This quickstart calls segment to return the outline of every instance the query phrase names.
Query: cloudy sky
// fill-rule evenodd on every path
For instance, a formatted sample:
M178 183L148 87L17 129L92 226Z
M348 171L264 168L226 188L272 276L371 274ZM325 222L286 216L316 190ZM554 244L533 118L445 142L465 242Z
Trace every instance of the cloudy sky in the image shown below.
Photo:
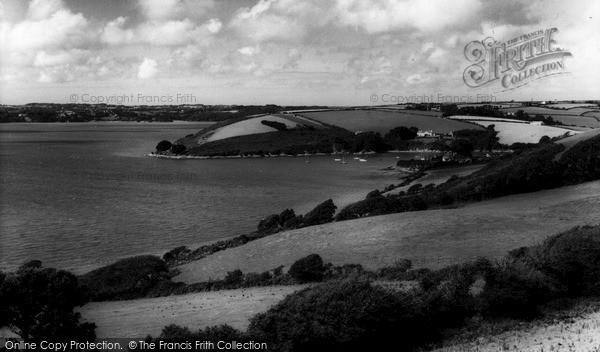
M158 96L193 95L199 104L283 104L370 105L371 96L447 96L493 94L498 99L600 99L600 0L533 0L527 1L459 0L190 0L0 0L0 104L18 104L32 102L69 102L73 94L92 96L141 95ZM567 73L537 80L520 88L505 92L499 84L470 89L463 81L463 72L469 64L464 55L465 44L490 37L502 42L526 33L552 27L559 30L554 36L557 46L573 53L565 61Z

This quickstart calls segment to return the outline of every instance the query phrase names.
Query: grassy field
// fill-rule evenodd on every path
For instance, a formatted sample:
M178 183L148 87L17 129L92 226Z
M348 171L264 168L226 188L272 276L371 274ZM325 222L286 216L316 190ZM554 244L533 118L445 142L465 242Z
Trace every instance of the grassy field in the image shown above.
M170 324L176 324L189 327L192 331L208 326L227 324L239 329L245 329L253 315L266 310L289 294L307 286L308 285L298 285L294 286L277 286L198 293L185 295L133 300L129 301L101 302L88 303L79 310L84 320L94 322L97 326L96 333L99 338L119 337L124 338L142 338L149 334L155 337L160 335L163 327Z
M432 115L430 112L425 112L409 110L387 111L365 110L350 110L346 111L338 111L307 113L301 115L327 124L336 125L354 132L359 131L372 131L381 133L383 135L393 128L402 126L409 127L415 127L421 130L432 130L438 133L446 133L463 129L473 129L478 127L469 123L440 118Z
M492 333L478 337L476 341L465 343L449 344L445 347L433 350L430 352L472 352L493 351L538 352L546 351L563 352L579 351L584 352L600 352L600 305L595 302L584 308L578 308L565 312L555 320L545 319L540 321L513 323L511 328L504 332Z
M312 253L319 253L324 260L335 264L358 263L368 268L373 269L393 264L399 258L409 258L418 267L439 268L449 264L466 261L478 256L493 258L503 256L508 250L536 243L549 235L580 225L600 223L600 181L556 189L505 197L472 204L462 208L403 213L333 223L290 231L266 237L243 246L222 251L198 261L181 266L182 273L173 279L190 283L224 277L227 272L240 268L245 272L261 272L280 265L290 266L295 260Z
M557 137L564 135L565 133L574 134L579 133L572 130L551 126L517 123L509 122L487 121L474 121L474 122L483 126L495 125L495 130L498 131L499 142L508 145L519 142L526 143L537 143L542 136Z

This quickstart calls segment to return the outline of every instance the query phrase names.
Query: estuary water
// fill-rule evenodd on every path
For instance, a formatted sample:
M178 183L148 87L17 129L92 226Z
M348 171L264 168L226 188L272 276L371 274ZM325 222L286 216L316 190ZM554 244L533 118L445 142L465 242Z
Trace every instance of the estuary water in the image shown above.
M124 257L141 254L163 254L176 246L185 245L194 248L202 244L234 236L254 230L260 218L292 207L298 214L305 213L321 202L330 198L339 206L361 199L371 190L398 182L396 174L380 170L395 163L394 154L387 154L369 157L366 163L347 156L345 165L334 161L334 156L183 160L161 159L147 156L161 139L174 140L205 127L207 123L147 123L104 122L100 123L57 123L53 124L19 123L0 125L0 269L13 270L26 260L39 259L46 265L82 273Z

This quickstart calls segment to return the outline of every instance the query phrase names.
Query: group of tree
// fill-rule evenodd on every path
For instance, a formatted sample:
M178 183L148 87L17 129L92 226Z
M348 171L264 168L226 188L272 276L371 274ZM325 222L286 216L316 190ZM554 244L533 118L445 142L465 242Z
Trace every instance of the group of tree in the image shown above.
M249 327L244 331L225 325L211 327L192 332L189 328L171 325L164 328L159 340L186 341L197 339L217 341L230 338L242 342L253 341L267 344L269 349L283 352L369 350L387 349L391 346L401 346L404 351L419 351L466 331L483 332L482 323L496 321L500 318L508 318L512 321L528 320L563 306L568 300L583 297L600 297L600 261L600 226L576 228L550 237L541 244L512 251L496 263L482 257L463 264L447 266L438 270L413 269L410 261L402 260L389 267L380 269L376 276L366 273L326 282L312 286L289 295L267 311L251 318ZM410 280L417 284L412 290L389 290L373 282L380 275L395 280ZM305 259L306 266L319 273L321 269L317 254Z
M95 324L81 322L81 314L73 311L75 307L83 305L88 301L87 290L79 285L78 277L69 272L52 268L44 268L39 260L33 260L22 265L16 272L8 273L0 272L0 327L5 326L22 338L28 340L38 340L51 338L53 342L78 341L93 341L95 337Z
M185 153L187 148L186 149L185 145L179 144L174 144L167 140L162 140L164 141L159 142L156 147L156 152L160 154L165 154L163 153L169 152L176 155L180 155Z

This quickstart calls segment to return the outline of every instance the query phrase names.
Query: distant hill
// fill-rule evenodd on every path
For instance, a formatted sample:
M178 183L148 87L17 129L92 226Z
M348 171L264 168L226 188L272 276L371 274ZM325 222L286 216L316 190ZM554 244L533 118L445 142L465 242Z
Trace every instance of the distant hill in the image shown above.
M251 116L240 119L228 121L214 125L176 141L175 143L185 145L187 155L211 157L216 156L238 156L291 155L326 153L331 153L337 151L349 151L353 152L370 151L378 152L386 150L380 136L368 133L356 134L342 128L297 115L291 114L268 114Z

